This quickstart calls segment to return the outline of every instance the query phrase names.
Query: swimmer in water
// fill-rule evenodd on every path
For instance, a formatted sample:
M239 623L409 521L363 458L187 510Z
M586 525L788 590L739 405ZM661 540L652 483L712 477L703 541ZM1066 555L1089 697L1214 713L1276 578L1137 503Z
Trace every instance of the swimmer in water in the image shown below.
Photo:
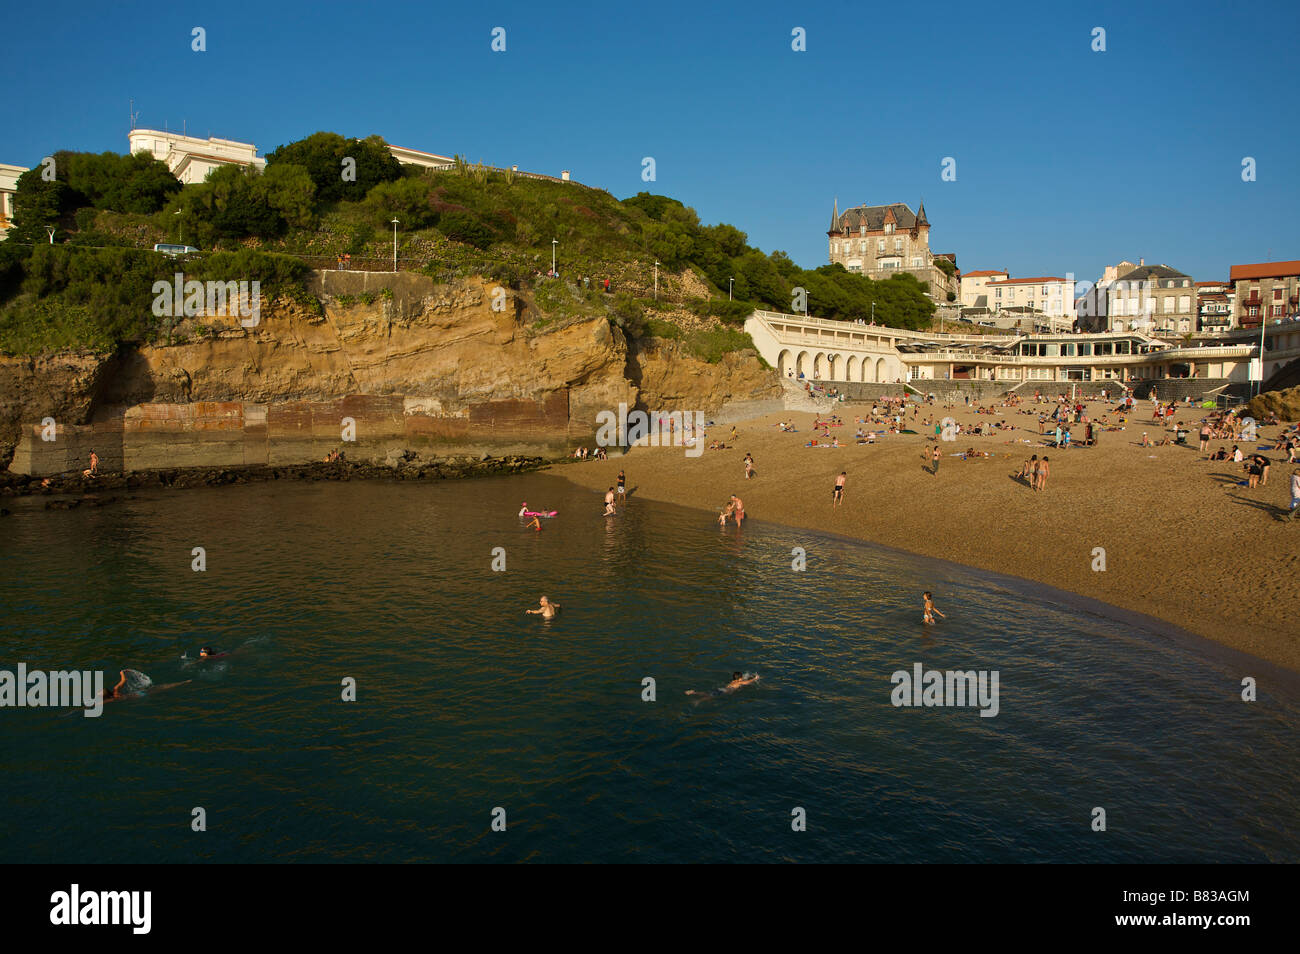
M542 529L539 517L535 515L525 527L527 529L533 529L539 533Z
M532 615L540 615L545 619L549 620L555 618L561 608L558 604L553 603L544 595L540 597L540 604L538 609L525 610L526 613Z
M518 516L522 518L527 516L527 510L528 506L526 502L522 502L520 510Z
M687 690L685 695L713 695L728 694L758 681L760 677L756 674L745 675L736 670L727 685L718 690L704 692L693 690Z
M117 684L111 688L102 690L102 700L106 702L125 697L119 694L126 682L125 669L119 672L120 679Z
M945 614L935 608L932 601L932 595L930 591L923 592L924 608L923 622L929 624L934 624L933 614L937 614L942 618L946 618Z

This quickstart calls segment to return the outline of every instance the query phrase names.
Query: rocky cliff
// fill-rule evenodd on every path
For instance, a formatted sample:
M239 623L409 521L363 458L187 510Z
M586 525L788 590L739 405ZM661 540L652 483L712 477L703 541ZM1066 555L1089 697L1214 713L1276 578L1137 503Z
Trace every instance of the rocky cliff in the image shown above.
M262 305L258 325L245 329L236 315L180 320L169 344L136 348L111 356L84 354L0 359L0 452L13 455L13 470L51 474L83 466L93 448L109 469L135 470L186 463L217 466L278 464L317 459L332 448L346 446L351 456L380 460L397 447L431 447L459 453L558 454L593 437L598 412L619 406L714 411L728 402L778 395L779 384L753 353L730 354L715 366L692 358L670 343L633 345L603 316L544 321L529 298L478 278L443 286L414 274L323 272L315 277L321 310L284 300Z

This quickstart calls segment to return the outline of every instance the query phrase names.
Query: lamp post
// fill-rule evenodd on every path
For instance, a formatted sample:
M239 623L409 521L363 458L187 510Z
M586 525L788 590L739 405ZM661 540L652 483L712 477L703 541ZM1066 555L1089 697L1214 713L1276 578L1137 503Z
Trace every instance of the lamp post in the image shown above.
M49 236L49 242L52 246L54 244L53 239L54 235L57 230L55 227L45 226L45 228Z
M734 276L729 279L729 301L733 300L732 299L732 290L734 282Z
M394 218L392 221L393 229L393 270L395 274L397 271L397 227L399 223L398 219Z
M657 260L654 263L654 297L657 302L658 284L658 268L660 264Z
M558 244L558 240L554 238L552 239L553 253L552 272L550 277L555 278L556 276L556 248Z
M183 245L183 221L178 219L178 244ZM182 211L178 209L174 214L179 217Z

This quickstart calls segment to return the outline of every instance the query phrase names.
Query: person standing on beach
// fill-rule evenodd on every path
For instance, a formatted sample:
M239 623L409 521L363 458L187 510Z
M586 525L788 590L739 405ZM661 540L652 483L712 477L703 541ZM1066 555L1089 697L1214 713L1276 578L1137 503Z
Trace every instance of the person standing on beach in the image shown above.
M93 477L97 476L97 470L99 462L99 459L96 453L92 449L90 453L90 464L89 468L83 471L83 477Z
M833 509L841 505L846 478L846 472L841 472L835 482L833 493Z
M1206 453L1211 434L1208 421L1202 424L1199 435L1200 442L1199 447L1200 452Z
M747 480L752 478L754 469L754 462L751 454L747 453L744 458L745 476Z
M624 470L620 469L617 479L616 495L622 498L624 503L626 503L626 482Z
M941 457L941 451L939 446L937 443L932 450L932 459L933 463L932 474L937 476Z
M1285 519L1290 520L1294 520L1298 511L1300 513L1300 466L1292 472L1290 484L1291 498L1289 511Z
M1049 458L1045 455L1039 463L1037 485L1037 489L1041 491L1045 490L1046 481L1050 474Z

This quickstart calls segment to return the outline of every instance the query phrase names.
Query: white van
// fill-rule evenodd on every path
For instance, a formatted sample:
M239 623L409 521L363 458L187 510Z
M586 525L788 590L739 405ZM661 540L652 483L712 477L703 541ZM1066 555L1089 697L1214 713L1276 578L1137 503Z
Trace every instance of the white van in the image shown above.
M199 253L199 249L187 245L159 243L153 247L153 251L175 258Z

